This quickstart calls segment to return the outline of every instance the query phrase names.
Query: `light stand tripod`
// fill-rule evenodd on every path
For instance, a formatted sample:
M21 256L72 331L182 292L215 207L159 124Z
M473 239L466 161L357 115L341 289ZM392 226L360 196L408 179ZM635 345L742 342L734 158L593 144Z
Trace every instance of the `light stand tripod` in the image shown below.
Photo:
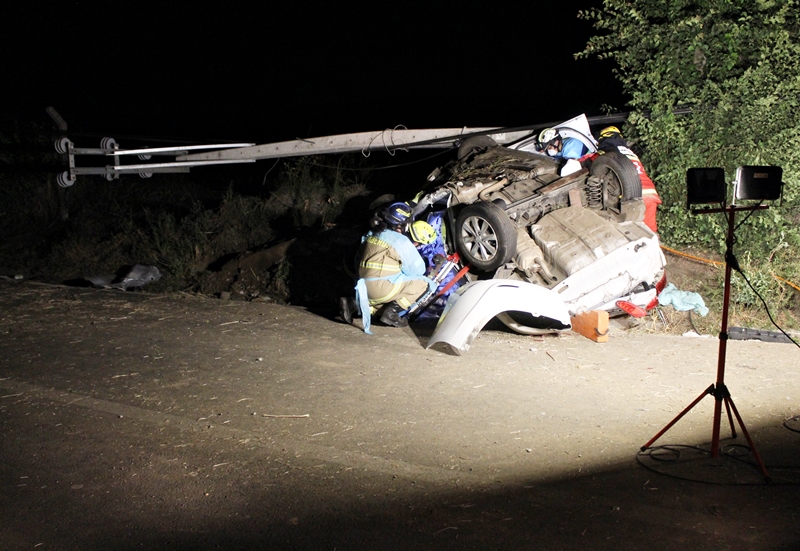
M641 448L642 452L646 450L675 424L707 395L715 397L711 450L711 458L717 458L719 454L721 408L724 401L733 439L737 435L731 414L732 410L746 439L752 453L764 477L769 480L770 476L749 434L724 382L726 351L728 336L728 315L732 266L736 261L733 255L734 231L734 220L736 211L752 211L769 208L764 205L745 207L738 207L732 205L724 208L693 210L693 214L710 213L718 213L723 212L727 214L728 228L725 259L726 263L722 317L719 341L718 364L716 382L711 385L668 424Z

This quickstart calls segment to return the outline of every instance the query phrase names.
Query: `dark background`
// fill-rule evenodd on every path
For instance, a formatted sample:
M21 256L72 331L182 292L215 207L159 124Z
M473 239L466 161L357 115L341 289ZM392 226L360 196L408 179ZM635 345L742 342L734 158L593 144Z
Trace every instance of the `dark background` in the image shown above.
M204 142L221 140L266 142L396 127L421 128L476 126L519 126L564 120L578 114L600 115L603 103L624 111L624 99L609 62L573 59L594 32L589 22L577 18L578 10L601 5L601 0L558 2L340 2L182 3L86 2L74 0L60 3L18 2L1 7L2 115L22 118L47 118L43 109L50 104L68 121L70 135L147 136Z

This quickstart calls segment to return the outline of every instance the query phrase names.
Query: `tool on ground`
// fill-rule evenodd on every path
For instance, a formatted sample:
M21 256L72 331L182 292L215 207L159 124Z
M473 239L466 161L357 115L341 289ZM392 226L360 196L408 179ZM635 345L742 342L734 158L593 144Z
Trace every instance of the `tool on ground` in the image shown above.
M434 274L432 278L437 284L436 288L428 291L424 294L400 316L412 316L417 317L440 296L452 287L452 286L463 274L467 267L455 277L439 292L438 286L451 271L456 268L461 259L457 253L444 257L439 254L434 262Z

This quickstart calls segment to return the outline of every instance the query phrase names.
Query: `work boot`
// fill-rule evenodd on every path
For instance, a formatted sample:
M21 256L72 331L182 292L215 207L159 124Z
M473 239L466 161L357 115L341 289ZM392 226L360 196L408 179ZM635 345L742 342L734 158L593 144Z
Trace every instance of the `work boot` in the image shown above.
M380 318L381 322L387 325L397 327L404 327L408 326L408 321L407 317L398 315L404 310L397 302L392 302L384 308Z
M341 318L348 324L353 324L353 319L358 313L358 307L354 298L352 297L340 297L339 301L340 313Z

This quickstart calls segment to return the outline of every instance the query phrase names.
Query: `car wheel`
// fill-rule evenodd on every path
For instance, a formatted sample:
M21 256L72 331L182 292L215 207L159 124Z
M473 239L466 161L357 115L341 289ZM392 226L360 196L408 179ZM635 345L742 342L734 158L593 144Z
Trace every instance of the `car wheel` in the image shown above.
M516 227L503 209L493 203L479 202L465 207L459 214L456 220L456 241L457 249L466 264L479 271L490 271L498 268L510 260L516 252Z
M601 180L602 186L602 210L610 210L619 213L621 202L642 197L641 181L635 166L630 160L621 153L613 152L607 152L594 159L590 170L591 176Z
M457 156L458 160L462 160L471 154L479 150L489 148L497 145L496 141L490 137L485 135L475 136L466 139L459 145Z

